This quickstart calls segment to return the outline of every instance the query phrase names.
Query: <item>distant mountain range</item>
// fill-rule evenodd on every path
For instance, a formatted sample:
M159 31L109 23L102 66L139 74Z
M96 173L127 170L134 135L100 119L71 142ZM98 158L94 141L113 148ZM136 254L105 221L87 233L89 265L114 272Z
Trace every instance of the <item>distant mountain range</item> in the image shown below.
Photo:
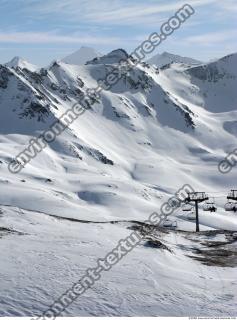
M107 63L113 64L112 63L118 62L117 55L122 59L126 59L129 55L122 49L115 50L108 54L104 56L92 48L86 47L81 47L80 49L68 56L62 59L61 61L70 64L79 65L83 65L88 62L97 64L101 63L103 64L106 56ZM188 57L184 57L166 52L161 54L157 54L151 58L146 61L150 64L154 65L160 68L171 63L183 63L189 65L197 65L203 62Z
M95 64L101 64L105 63L104 59L108 60L106 63L113 64L116 60L118 63L118 58L123 59L127 59L128 55L126 51L122 49L115 50L104 56L99 52L89 47L81 47L80 49L65 57L57 61L61 61L68 64L77 65L85 65L86 63ZM202 64L202 62L188 57L184 57L166 52L161 54L157 54L151 58L149 58L146 62L159 68L160 68L169 64L174 63L183 63L189 65L197 65ZM20 57L16 56L9 62L4 65L14 68L18 67L22 68L26 68L31 71L35 71L39 68L26 60Z

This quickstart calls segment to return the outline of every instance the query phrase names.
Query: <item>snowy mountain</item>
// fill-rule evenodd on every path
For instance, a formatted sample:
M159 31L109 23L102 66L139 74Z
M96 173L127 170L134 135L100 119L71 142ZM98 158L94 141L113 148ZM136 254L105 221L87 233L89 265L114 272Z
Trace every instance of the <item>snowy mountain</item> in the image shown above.
M19 175L33 185L35 180L44 191L44 177L54 181L53 185L48 187L54 191L48 193L44 201L39 204L35 201L27 202L28 194L16 193L14 204L19 206L24 203L28 203L28 209L40 209L52 210L61 196L54 198L55 189L70 196L65 205L60 207L60 215L78 216L90 219L106 219L108 209L115 218L143 219L152 210L156 210L162 201L154 193L169 193L187 182L198 189L214 190L234 186L234 176L221 176L216 182L216 166L226 153L234 149L236 142L236 82L235 55L204 66L190 68L181 64L172 64L170 68L160 71L145 64L139 65L126 75L109 91L102 91L100 100L95 100L91 108L80 117L54 142L29 163ZM15 180L17 176L10 174L7 169L8 162L20 152L32 137L36 137L75 103L79 101L81 93L96 86L97 80L103 78L113 65L108 64L109 60L117 61L118 56L113 53L85 66L78 66L57 62L48 68L35 72L20 68L14 70L1 65L0 72L0 106L1 110L0 129L2 139L1 158L2 164L1 168L3 179L10 182L3 188L11 195L10 188L16 188ZM105 180L109 184L113 183L117 187L112 191L106 191ZM4 193L0 196L3 202L9 202L10 198ZM200 170L203 165L210 173L204 176ZM147 196L141 196L137 189L141 190L146 189ZM121 208L122 204L131 209L125 213ZM39 191L34 195L32 190L32 199L39 197ZM158 188L153 177L159 177ZM127 54L118 50L119 56ZM84 182L82 172L87 172ZM94 205L99 209L95 215ZM88 179L89 172L91 176L90 183ZM81 177L77 184L79 173Z
M61 205L60 214L76 217L74 207L83 208L79 216L96 220L100 211L100 219L106 219L108 209L115 218L143 219L151 211L159 207L161 200L154 195L157 189L154 177L159 177L158 190L168 193L187 182L198 189L214 190L234 186L234 176L221 176L216 183L216 166L226 153L234 149L236 142L235 126L236 122L236 72L235 65L236 54L204 66L190 68L181 64L172 64L170 68L160 71L145 64L139 65L126 75L109 91L103 91L100 100L95 100L90 110L76 120L56 141L52 143L25 167L20 176L34 180L37 171L37 182L48 178L55 181L52 189L71 195L64 210ZM19 68L15 70L2 66L0 70L1 110L0 130L2 138L1 158L3 175L9 183L6 190L15 188L15 176L7 172L7 163L18 154L32 137L36 137L77 101L79 102L80 94L90 88L96 87L97 79L103 78L113 65L109 61L117 62L118 57L127 56L123 51L118 50L83 67L56 62L48 68L35 72ZM48 210L53 209L59 199L49 194L39 206ZM105 180L111 185L111 179L116 186L112 193L101 187ZM20 191L14 201L15 205L28 202ZM91 181L80 179L76 182L84 171L91 173ZM136 188L147 189L149 201L138 193ZM33 200L27 209L38 209L39 204ZM205 178L200 170L202 166L211 171ZM122 202L130 210L129 214L121 209ZM9 198L3 193L2 198L3 202ZM93 211L95 205L98 209L97 214ZM72 178L75 174L75 180L72 184ZM40 195L37 190L36 199Z
M67 56L62 59L62 62L69 64L78 65L83 65L88 61L101 56L101 53L98 52L92 48L86 47L81 47L80 49L73 53Z
M159 68L163 67L170 64L171 63L181 63L189 65L198 65L202 63L202 62L191 58L179 56L180 55L176 55L166 52L165 52L161 54L157 54L151 58L147 60L148 63L152 65L154 65Z
M16 69L18 67L22 69L24 69L24 68L33 72L40 68L30 63L26 60L20 57L16 56L9 62L4 65L10 68Z
M0 295L0 314L6 316L38 315L77 280L90 267L116 245L117 241L127 236L133 230L137 230L152 212L156 211L185 184L190 184L196 191L205 191L216 198L217 213L204 212L200 207L201 234L197 235L192 233L194 225L181 209L169 218L178 223L177 231L158 230L140 244L109 272L103 273L103 279L67 309L63 316L132 316L137 315L212 316L235 315L234 298L230 292L236 291L236 249L233 231L237 230L236 214L223 209L229 189L236 187L236 166L228 176L218 173L218 163L230 152L236 148L237 98L236 88L237 82L236 53L206 65L190 66L185 63L174 63L162 69L143 63L136 66L108 91L104 90L85 113L77 118L66 130L30 161L20 173L14 175L8 171L8 163L27 147L32 139L38 137L76 103L80 103L81 94L97 86L97 80L102 79L115 68L118 61L129 56L124 50L118 49L104 56L90 60L85 66L56 61L47 68L33 71L17 63L17 68L0 65L0 172L0 248L1 252L0 275L1 286Z

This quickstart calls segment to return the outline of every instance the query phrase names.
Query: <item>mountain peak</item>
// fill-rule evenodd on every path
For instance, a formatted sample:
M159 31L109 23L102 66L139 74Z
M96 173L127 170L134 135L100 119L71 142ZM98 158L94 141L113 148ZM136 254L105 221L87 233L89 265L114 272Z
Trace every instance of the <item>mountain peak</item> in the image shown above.
M84 46L81 47L81 48L71 54L67 56L62 59L62 62L70 64L79 65L84 65L88 61L101 56L101 53L98 52L92 48Z
M202 63L202 62L195 59L189 57L185 57L173 54L165 51L162 54L158 54L147 60L147 62L160 68L171 63L182 63L190 65L198 65Z
M107 54L103 56L88 62L88 64L110 64L119 63L119 61L127 59L129 56L127 52L123 49L119 48L119 49L114 50Z
M172 56L174 55L166 51L165 51L160 55L165 56Z
M17 64L21 61L24 61L24 59L18 56L15 56L10 62L10 63Z
M26 60L21 57L17 56L15 56L12 60L5 64L7 67L15 69L18 68L24 69L24 68L29 70L33 72L37 70L38 68L38 67L30 63Z

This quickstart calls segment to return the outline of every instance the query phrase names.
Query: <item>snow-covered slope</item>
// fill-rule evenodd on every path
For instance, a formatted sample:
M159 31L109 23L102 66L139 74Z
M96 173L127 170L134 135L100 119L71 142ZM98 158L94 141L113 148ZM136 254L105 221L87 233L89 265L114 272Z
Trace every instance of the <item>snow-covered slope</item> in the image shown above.
M80 49L73 53L63 58L62 61L63 62L70 64L77 65L84 65L86 62L94 59L101 56L101 53L98 52L92 48L88 47L81 47Z
M8 171L8 162L27 146L31 139L37 137L67 110L80 101L81 93L97 86L97 79L103 79L127 53L120 48L85 65L72 65L62 62L54 62L49 68L34 72L21 67L15 69L0 65L0 243L7 253L2 256L0 267L0 278L5 293L0 292L1 305L0 312L4 315L32 315L34 309L40 311L81 275L82 271L93 264L97 258L104 255L119 238L127 235L130 221L144 221L154 211L158 211L163 203L185 184L190 184L195 190L205 191L216 198L218 209L217 215L200 211L201 230L218 229L236 230L236 214L226 213L223 209L229 189L236 188L236 166L229 175L221 175L216 167L226 154L236 148L235 126L237 121L236 98L236 54L209 64L194 67L176 62L161 70L144 63L137 66L120 80L110 91L103 91L100 98L65 131L26 166L21 173L14 175ZM178 212L172 219L178 222L179 233L165 233L163 241L171 251L160 251L143 245L109 275L105 277L105 282L92 290L66 312L67 315L201 315L223 315L227 309L230 316L234 314L232 293L236 288L233 265L233 273L224 267L223 282L231 288L222 292L215 266L203 266L199 260L189 256L195 243L201 251L206 233L198 241L182 231L194 231L194 223L186 220L183 212ZM49 277L56 280L44 290ZM124 298L122 294L128 286L130 291ZM117 226L109 222L125 220ZM18 277L19 263L22 267L21 277ZM89 222L108 222L105 224L93 224ZM140 270L135 275L134 270L138 265ZM225 236L217 234L217 240ZM64 280L56 277L60 273ZM81 268L78 274L78 262ZM139 285L141 290L136 294Z
M60 316L173 316L234 317L236 313L236 269L233 265L236 258L236 242L232 243L231 234L211 231L197 235L187 232L165 232L154 232L154 238L162 243L163 247L153 245L149 240L151 235L141 243L109 271L101 273L101 279L90 289L73 302ZM130 235L132 228L140 229L138 225L129 223L111 224L94 224L63 220L48 216L38 212L32 212L16 208L2 207L2 212L0 234L0 248L1 252L0 275L1 282L0 297L1 301L0 308L0 316L41 316L53 302L57 299L85 274L88 268L95 268L97 260L102 258L116 246L120 240ZM223 255L219 259L215 256L219 251Z
M188 57L184 57L166 52L161 53L163 54L157 54L146 61L150 64L153 65L154 65L159 68L160 68L171 63L181 63L189 65L196 65L201 64L201 62L197 60Z

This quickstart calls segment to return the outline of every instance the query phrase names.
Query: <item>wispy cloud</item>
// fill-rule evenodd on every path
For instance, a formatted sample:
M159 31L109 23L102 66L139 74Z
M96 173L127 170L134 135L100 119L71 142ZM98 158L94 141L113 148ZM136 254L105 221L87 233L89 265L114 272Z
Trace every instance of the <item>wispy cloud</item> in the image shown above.
M235 0L228 0L226 1L219 1L218 6L222 9L226 11L235 12L237 11L237 1Z
M234 30L225 30L227 31L213 32L209 33L205 33L197 35L184 38L183 41L192 44L197 44L201 45L210 46L214 44L219 44L224 42L228 42L232 39L234 40L236 37L236 31Z
M121 43L122 39L115 37L96 37L79 34L75 34L71 36L60 35L58 34L46 32L0 32L0 42L5 43L27 43L38 44L42 43L47 44L100 44L114 44Z
M115 21L119 22L135 22L138 21L139 23L141 18L146 18L154 15L158 15L162 13L167 13L166 18L169 18L169 14L172 14L186 3L186 1L177 1L168 3L167 2L155 4L150 3L146 3L142 5L129 5L131 6L126 5L116 9L111 9L106 12L92 12L87 15L87 19L97 22L115 22ZM216 0L193 0L190 4L197 7L213 3L216 3Z
M81 22L106 24L117 25L131 25L146 23L149 25L156 23L165 13L167 18L178 9L188 2L186 0L174 1L169 1L169 2L162 0L157 1L151 0L147 0L143 2L137 1L132 3L124 0L100 0L98 3L98 0L66 0L62 1L54 0L50 0L38 3L27 0L33 3L27 8L28 12L39 12L42 19L42 15L61 14L67 19L76 23ZM212 4L217 4L219 0L191 0L189 3L195 8Z

